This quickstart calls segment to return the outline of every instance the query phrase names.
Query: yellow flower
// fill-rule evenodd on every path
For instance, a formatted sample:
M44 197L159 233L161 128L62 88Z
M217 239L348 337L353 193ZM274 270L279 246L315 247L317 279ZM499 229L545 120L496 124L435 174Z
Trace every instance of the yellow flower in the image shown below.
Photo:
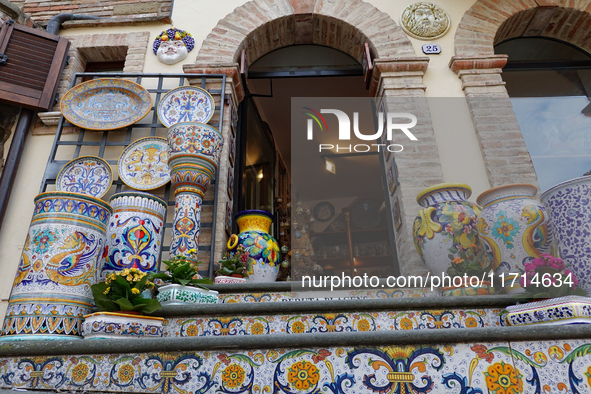
M76 382L80 382L84 380L87 376L89 372L89 368L86 364L82 363L77 364L72 370L72 379Z
M117 374L119 379L120 383L125 383L130 382L133 378L135 374L135 370L133 366L131 364L127 363L120 367Z
M125 276L129 275L130 270L128 269L123 269L125 270L121 271L121 276Z
M304 324L300 321L295 321L297 322L294 322L291 328L291 331L294 333L304 333L306 330L306 328Z
M298 390L309 390L310 387L314 387L318 383L320 376L318 368L310 362L304 360L294 364L288 369L288 373L287 378L288 382Z
M405 317L401 319L399 324L402 329L405 330L409 330L413 328L413 324L412 320L406 317Z
M135 288L133 288L131 289L133 294L138 294L140 293L139 289Z
M198 334L198 329L196 325L192 324L188 326L186 330L186 335L191 337L199 335Z
M464 262L464 260L458 257L454 258L452 261L452 263L457 264L462 264L460 263Z
M104 292L105 295L109 293L110 289L110 287L107 287L105 291Z
M259 335L264 333L265 331L263 324L259 322L255 322L252 326L251 329L251 333L254 335Z
M360 331L369 331L371 327L369 321L366 319L364 318L360 320L357 325L357 329Z
M192 254L196 253L196 250L194 249L190 249L189 251L188 249L188 254Z
M236 364L230 364L222 373L222 380L224 385L231 388L235 388L240 386L244 382L245 374L244 369L240 365Z
M517 369L514 369L512 365L502 362L500 363L496 363L489 366L487 372L484 373L487 387L492 394L520 394L523 390L522 376Z
M473 317L468 317L465 321L465 326L469 328L474 328L478 326L478 324L477 320Z

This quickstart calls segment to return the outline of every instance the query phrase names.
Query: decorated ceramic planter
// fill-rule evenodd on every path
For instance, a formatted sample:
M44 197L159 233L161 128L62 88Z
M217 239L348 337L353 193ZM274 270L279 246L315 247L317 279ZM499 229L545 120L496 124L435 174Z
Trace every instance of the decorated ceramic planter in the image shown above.
M579 281L579 286L591 293L591 216L591 176L585 176L561 183L542 193L541 199L547 209L550 216L550 228L559 250L561 258Z
M533 324L558 325L578 323L591 323L591 298L579 296L566 296L552 299L521 304L507 307L507 312L501 315L501 325L510 326Z
M172 125L168 130L169 158L169 166L171 173L171 179L175 194L175 207L170 248L170 257L184 256L197 262L197 254L190 255L189 250L198 251L198 240L200 229L200 219L201 207L204 194L216 173L223 142L223 138L218 130L206 124L189 122Z
M218 303L219 297L219 292L212 290L207 290L192 286L184 286L177 284L170 284L159 288L157 298L158 300L163 306L170 305L201 304L213 304Z
M478 234L477 227L477 221L480 210L479 206L466 200L471 194L470 186L463 184L442 183L425 189L418 194L417 198L418 204L426 208L420 211L414 222L413 229L413 237L416 249L427 266L436 276L446 272L454 259L461 259L467 261L477 261L483 269L491 263Z
M85 339L121 339L140 338L149 337L147 338L161 337L163 333L162 325L165 318L147 316L125 312L97 312L84 316L82 331Z
M249 279L242 277L222 276L216 276L214 279L214 283L217 284L228 284L247 283Z
M543 253L549 253L552 246L552 240L549 235L548 224L548 214L542 203L533 198L538 191L533 185L525 184L513 184L491 189L478 196L477 203L483 207L478 220L478 232L480 237L493 259L493 269L499 274L518 273L525 270L524 264L529 262Z
M235 218L240 232L238 235L233 234L228 241L228 249L231 253L241 244L249 254L248 268L247 271L249 275L246 282L260 283L275 282L279 271L279 260L280 255L277 241L268 234L274 217L271 213L260 210L246 210L238 213Z
M495 292L495 290L491 283L487 281L482 281L482 279L477 277L472 277L474 281L470 281L470 277L463 281L460 286L443 287L442 292L443 296L464 296L487 295L493 295Z
M2 331L4 340L39 339L65 339L80 338L81 333L80 328L83 316L89 312L93 304L93 297L90 286L95 283L99 257L104 249L107 226L112 211L108 204L99 199L86 195L67 192L46 192L35 197L35 209L28 232L14 282Z
M144 272L156 272L162 245L163 228L167 206L164 200L150 194L141 192L122 192L111 196L110 203L113 210L107 233L107 244L104 254L103 264L101 268L101 275L103 279L108 273L129 268L137 268Z

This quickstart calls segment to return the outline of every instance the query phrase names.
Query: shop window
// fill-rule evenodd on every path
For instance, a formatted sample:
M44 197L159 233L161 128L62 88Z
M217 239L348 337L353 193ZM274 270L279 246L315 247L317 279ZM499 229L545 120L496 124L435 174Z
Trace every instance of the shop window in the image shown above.
M542 192L558 183L581 176L591 170L591 93L591 55L564 42L543 38L518 38L498 44L495 48L495 53L508 54L509 60L502 74L521 130L535 169Z

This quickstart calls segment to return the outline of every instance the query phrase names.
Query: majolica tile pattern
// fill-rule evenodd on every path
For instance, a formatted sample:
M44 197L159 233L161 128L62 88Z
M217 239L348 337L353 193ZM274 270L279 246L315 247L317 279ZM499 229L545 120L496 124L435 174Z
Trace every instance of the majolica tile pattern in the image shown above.
M227 352L184 352L113 355L5 358L0 360L0 386L33 389L47 389L130 392L191 393L392 393L398 394L449 393L476 394L561 393L588 393L591 389L591 363L590 344L585 341L561 341L557 342L510 343L482 343L424 346L394 346L286 349Z
M588 297L572 296L567 296L554 299L528 303L519 305L509 306L506 312L501 315L501 324L508 326L512 325L537 324L558 324L581 323L591 323L591 301Z
M170 318L164 322L164 337L221 336L234 336L272 334L300 334L305 333L318 334L336 332L357 332L407 330L492 327L500 325L499 317L500 309L483 309L479 310L433 310L386 312L355 312L251 316L208 316L193 318Z
M92 305L93 299L90 287L96 280L98 259L104 248L107 225L112 211L108 204L96 198L79 194L63 192L46 192L35 197L35 208L14 282L2 331L3 335L17 338L21 335L40 335L52 337L79 335L82 316L88 313Z

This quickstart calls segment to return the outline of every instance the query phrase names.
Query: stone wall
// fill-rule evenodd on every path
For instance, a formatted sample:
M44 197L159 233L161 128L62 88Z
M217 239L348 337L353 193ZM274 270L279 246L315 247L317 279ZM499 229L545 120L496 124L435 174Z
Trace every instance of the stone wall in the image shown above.
M103 1L99 0L93 1L81 0L59 1L35 0L26 0L20 3L23 12L31 17L33 21L41 25L46 25L49 20L54 16L63 13L70 13L108 18L110 20L100 21L80 21L64 22L63 28L72 27L105 25L120 24L129 24L147 21L161 21L166 23L170 23L170 15L172 8L172 0L165 0L143 1L139 0Z

